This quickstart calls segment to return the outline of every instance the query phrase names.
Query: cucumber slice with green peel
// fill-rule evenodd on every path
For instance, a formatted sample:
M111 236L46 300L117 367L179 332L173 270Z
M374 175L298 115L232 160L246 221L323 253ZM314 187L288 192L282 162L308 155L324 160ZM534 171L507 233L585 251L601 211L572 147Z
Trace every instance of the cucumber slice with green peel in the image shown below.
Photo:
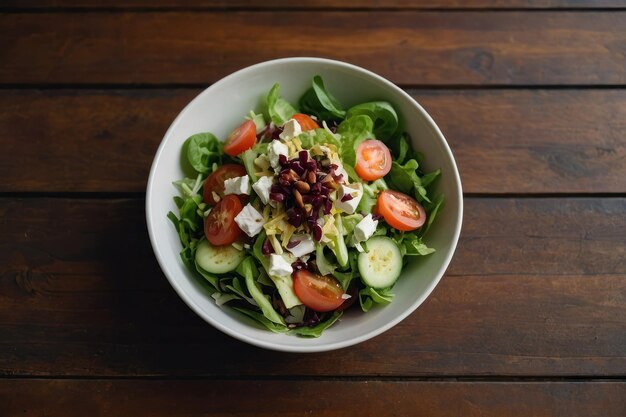
M392 239L382 236L376 236L369 239L366 243L369 252L361 252L358 257L358 268L363 282L367 285L373 288L387 288L393 285L400 275L402 268L402 255L397 245Z
M222 274L228 272L234 271L245 257L245 252L237 249L230 245L218 246L211 245L207 240L203 239L198 244L195 257L196 263L198 266L207 272L217 274Z

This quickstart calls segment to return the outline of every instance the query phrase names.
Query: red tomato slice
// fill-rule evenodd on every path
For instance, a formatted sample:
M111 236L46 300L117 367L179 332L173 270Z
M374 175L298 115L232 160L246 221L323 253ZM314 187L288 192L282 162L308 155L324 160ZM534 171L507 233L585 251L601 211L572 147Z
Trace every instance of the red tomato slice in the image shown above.
M243 233L234 219L242 210L242 204L236 195L227 195L214 206L205 220L205 235L208 241L213 245L217 246L231 244Z
M235 156L251 148L256 142L256 124L250 120L246 120L229 135L224 144L224 152L230 156Z
M320 127L310 116L300 113L296 114L291 117L296 120L301 127L302 131L306 131L316 129Z
M324 312L337 309L344 301L342 295L344 292L340 284L336 279L329 275L324 276L318 275L306 270L300 270L293 273L294 292L306 307L318 312Z
M383 216L386 222L391 226L402 231L411 231L419 228L426 222L426 214L423 206L411 197L403 193L391 190L383 190L378 197L375 212Z
M203 188L203 201L210 205L218 204L213 195L214 192L221 199L224 195L224 180L246 175L247 173L243 166L235 164L225 164L220 167L209 175L205 181ZM241 202L246 203L247 198Z
M392 162L390 151L385 144L378 140L372 139L363 141L359 144L356 150L356 154L357 160L355 168L356 173L363 179L369 181L375 180L383 177L391 170Z

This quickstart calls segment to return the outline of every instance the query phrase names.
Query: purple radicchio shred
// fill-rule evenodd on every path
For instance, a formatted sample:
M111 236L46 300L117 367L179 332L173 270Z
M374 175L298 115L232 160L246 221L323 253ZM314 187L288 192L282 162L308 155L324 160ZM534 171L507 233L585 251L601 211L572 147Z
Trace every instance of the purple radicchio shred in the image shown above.
M294 271L298 271L303 269L307 269L307 264L300 259L297 259L296 261L291 264L293 265L291 265Z
M306 169L315 173L316 173L318 168L317 163L316 161L312 160L311 160L307 162L305 167Z
M299 162L303 165L304 165L308 162L309 156L308 151L304 150L300 150L298 154L299 158Z
M311 212L311 213L307 219L307 222L317 222L317 220L319 217L319 208L314 208Z
M283 128L281 127L275 127L275 128L271 133L271 138L274 139L278 140L280 139L279 135L283 132Z
M326 199L326 196L322 195L318 195L314 197L312 203L314 210L319 209L322 205L323 204L325 199Z
M297 246L300 242L299 240L292 240L290 241L289 241L287 245L286 244L287 249L292 249Z
M288 160L286 156L282 154L280 154L278 159L280 166L284 168L288 163Z
M292 329L300 327L310 327L316 325L320 323L321 319L317 312L309 308L306 308L304 316L302 322L296 323L291 323L287 326Z
M289 163L289 167L294 171L295 171L297 175L302 176L305 172L305 168L303 167L301 162L296 160L297 161L292 161Z
M321 183L317 182L311 188L310 192L313 194L317 194L321 193L322 187Z
M352 200L354 197L350 194L346 194L341 198L341 202L346 202Z
M321 240L322 234L322 229L320 225L316 221L309 218L307 221L307 223L312 232L314 240L319 241Z
M272 306L282 315L280 316L286 317L289 315L289 311L286 307L282 299L276 290L272 295Z
M285 195L281 193L278 193L270 192L270 196L269 194L270 199L279 202L283 202L285 199Z
M303 221L303 217L302 212L298 209L294 207L295 208L290 208L286 213L288 218L288 222L293 226L295 227L299 227L302 223Z
M372 219L378 221L383 220L383 216L382 216L378 214L372 214Z
M330 214L332 207L332 201L329 199L327 199L324 206L324 214L326 215Z
M269 239L266 238L263 243L262 248L262 253L266 255L268 255L272 253L274 253L274 251L273 247L270 242Z
M315 273L319 273L319 271L315 259L309 259L307 263L307 270L308 270Z
M254 238L256 237L251 237L246 234L242 234L244 235L241 237L242 242L245 244L254 245L256 239Z

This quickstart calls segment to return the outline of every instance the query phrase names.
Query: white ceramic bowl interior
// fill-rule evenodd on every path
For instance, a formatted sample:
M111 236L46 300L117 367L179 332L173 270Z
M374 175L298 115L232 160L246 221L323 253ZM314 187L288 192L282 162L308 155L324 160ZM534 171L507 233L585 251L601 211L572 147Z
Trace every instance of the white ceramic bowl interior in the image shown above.
M220 330L242 341L265 348L283 351L314 352L343 348L369 339L389 329L413 312L429 295L442 277L453 255L461 229L463 205L461 184L455 161L443 135L426 111L405 92L387 80L367 70L342 62L317 58L288 58L261 63L235 72L206 89L185 107L167 131L153 161L147 188L146 203L147 224L152 245L161 268L180 297L201 317ZM216 305L205 289L181 262L179 255L181 245L174 227L166 217L168 211L177 211L172 198L177 192L171 182L184 177L180 164L181 145L193 133L208 131L224 139L251 109L257 109L274 82L280 82L280 95L293 104L310 85L314 75L321 75L328 90L347 108L355 104L375 100L387 100L394 105L413 141L413 147L425 155L424 169L428 172L440 167L442 174L437 184L438 192L445 193L445 206L438 216L426 239L428 245L437 249L434 254L417 259L406 267L394 288L395 300L384 308L374 308L365 314L356 306L343 316L341 320L316 339L298 337L293 335L272 333L227 307L221 308Z

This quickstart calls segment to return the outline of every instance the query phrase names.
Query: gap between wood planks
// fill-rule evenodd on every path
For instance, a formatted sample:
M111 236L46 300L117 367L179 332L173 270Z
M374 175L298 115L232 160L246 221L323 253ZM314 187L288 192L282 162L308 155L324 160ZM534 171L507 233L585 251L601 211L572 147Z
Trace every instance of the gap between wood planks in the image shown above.
M205 89L211 87L213 83L130 83L124 84L116 83L5 83L0 83L0 90L32 90L45 91L66 90L70 89L79 91L84 90L163 90L167 89L176 90L186 90ZM500 84L479 85L471 84L416 84L396 83L394 84L409 94L415 92L427 90L444 91L457 91L470 90L475 91L486 90L505 91L546 90L550 91L557 90L621 90L626 89L626 84L604 84L600 85L584 84L577 85L561 84L548 84L536 85L524 84L520 85Z
M31 192L0 192L0 198L22 198L26 199L45 198L68 199L92 199L96 200L113 199L145 199L146 192L39 192L41 191ZM464 193L463 198L468 199L497 198L500 199L548 199L559 198L563 199L574 198L626 198L626 192L622 193L557 193L552 192L548 193Z
M66 375L20 375L0 374L0 380L66 380L89 381L108 380L151 381L287 381L312 382L319 381L330 382L334 381L353 382L451 382L510 383L523 382L527 383L562 382L626 382L626 375L614 376L553 376L549 375L503 376L498 375L488 376L474 376L470 375L446 376L441 375L423 376L398 375L388 376L343 375L339 376L289 375L277 375L273 376L263 375L242 375L236 376L220 375L208 376L188 375L184 376L168 375Z

